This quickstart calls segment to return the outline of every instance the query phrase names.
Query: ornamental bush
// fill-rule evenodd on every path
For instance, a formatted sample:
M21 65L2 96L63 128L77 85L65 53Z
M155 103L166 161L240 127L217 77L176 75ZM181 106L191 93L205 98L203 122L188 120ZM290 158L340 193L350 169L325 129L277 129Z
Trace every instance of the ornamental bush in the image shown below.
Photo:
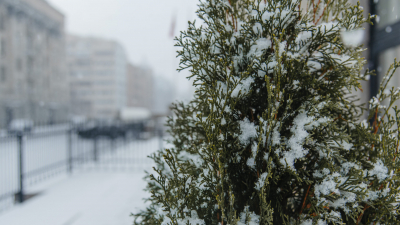
M271 224L277 225L288 224L310 225L315 224L398 224L400 220L398 198L399 190L399 159L398 155L400 111L394 104L400 97L400 90L388 86L388 82L400 65L396 59L383 79L378 95L371 100L369 106L360 105L352 91L363 90L359 82L373 73L363 69L362 46L353 40L362 33L362 23L371 23L372 15L364 19L362 7L358 4L352 7L346 0L303 1L295 0L202 0L196 13L203 23L199 24L189 22L189 28L177 38L178 54L181 61L179 70L189 69L196 91L194 98L189 104L178 103L173 106L174 115L168 120L173 148L162 150L151 156L156 162L155 173L147 176L147 190L152 193L148 207L135 215L135 224L226 224L236 225ZM361 117L365 111L369 111L369 123Z

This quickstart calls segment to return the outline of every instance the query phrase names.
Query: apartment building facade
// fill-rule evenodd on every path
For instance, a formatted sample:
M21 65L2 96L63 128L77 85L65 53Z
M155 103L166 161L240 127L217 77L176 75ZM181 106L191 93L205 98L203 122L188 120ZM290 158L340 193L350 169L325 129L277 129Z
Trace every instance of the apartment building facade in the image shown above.
M127 61L124 49L120 44L114 41L97 38L68 35L67 40L67 63L69 72L72 113L76 115L82 115L91 118L113 118L117 117L120 110L126 106L126 81Z
M153 99L154 93L153 95L154 88L153 73L151 69L147 67L143 66L135 66L131 64L127 64L127 80L126 84L127 96L127 107L138 107L145 108L151 111L153 110Z
M65 54L64 15L43 0L0 0L0 127L6 127L9 122L13 119L22 118L32 119L35 123L50 123L67 119L69 108L69 94L68 77L66 73Z

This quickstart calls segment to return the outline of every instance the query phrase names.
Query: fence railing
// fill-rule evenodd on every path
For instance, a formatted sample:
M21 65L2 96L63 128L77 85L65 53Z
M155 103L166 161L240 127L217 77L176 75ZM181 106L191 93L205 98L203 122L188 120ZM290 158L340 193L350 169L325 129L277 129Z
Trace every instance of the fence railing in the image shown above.
M59 174L74 173L90 170L140 170L146 169L153 163L147 156L159 148L162 143L162 138L158 135L146 133L145 138L140 138L141 131L125 129L116 129L119 127L113 127L109 133L105 130L98 129L94 127L89 128L81 127L79 129L66 126L65 128L53 129L42 129L36 132L24 133L23 132L15 133L0 137L0 212L5 209L16 203L20 203L29 198L32 193L27 193L25 190L37 183Z

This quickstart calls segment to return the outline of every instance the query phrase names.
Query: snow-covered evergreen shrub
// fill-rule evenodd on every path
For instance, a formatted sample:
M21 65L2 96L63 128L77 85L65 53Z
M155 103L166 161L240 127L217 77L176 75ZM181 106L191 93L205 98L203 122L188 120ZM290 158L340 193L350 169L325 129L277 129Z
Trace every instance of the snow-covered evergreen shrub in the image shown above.
M199 5L198 16L204 22L201 26L189 22L189 27L177 40L182 69L190 69L196 90L195 99L190 103L173 105L174 115L168 122L174 148L161 151L153 156L157 164L155 175L148 175L148 189L152 194L149 208L135 215L135 224L275 224L321 225L326 224L398 224L399 161L398 157L400 110L392 106L400 96L399 89L388 88L386 84L400 64L395 61L385 77L377 96L372 99L369 105L371 124L361 120L365 107L358 104L351 91L361 89L360 81L372 73L362 70L365 60L360 56L363 49L357 42L345 43L349 32L358 32L364 22L370 22L371 16L364 20L361 5L351 6L344 0L321 0L309 1L304 7L299 0L203 0ZM388 98L389 106L384 106L379 103Z

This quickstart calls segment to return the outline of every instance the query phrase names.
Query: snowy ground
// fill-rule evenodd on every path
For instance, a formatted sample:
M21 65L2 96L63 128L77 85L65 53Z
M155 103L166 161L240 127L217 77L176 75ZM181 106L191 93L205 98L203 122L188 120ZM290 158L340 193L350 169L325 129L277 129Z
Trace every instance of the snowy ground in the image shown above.
M27 140L25 159L25 172L38 168L38 166L61 160L63 165L60 172L54 176L33 184L29 184L25 189L25 194L39 194L21 204L12 206L14 201L12 197L5 201L0 202L4 205L2 212L0 209L0 223L9 225L18 224L40 225L49 224L71 225L82 224L113 224L132 224L133 218L129 217L131 212L136 212L138 208L144 208L142 199L146 194L141 190L145 187L145 183L142 179L144 175L144 170L152 171L152 161L146 157L160 147L159 138L126 142L122 140L112 143L108 140L102 140L98 143L100 147L98 161L93 160L93 142L87 141L78 141L73 148L74 162L72 175L66 174L66 143L67 137L63 135L57 135L44 142L36 139ZM13 141L9 143L2 143L0 147L0 184L0 188L17 188L16 143ZM163 147L167 147L165 142Z
M150 153L159 148L159 141L157 137L149 140L128 140L118 139L113 142L108 138L98 139L97 146L98 151L97 160L94 164L94 140L79 139L77 135L73 135L72 140L73 170L92 169L114 169L133 170L139 168L152 161L147 158ZM69 165L68 154L68 135L64 132L59 133L55 133L50 136L29 136L24 139L23 161L24 181L24 187L29 187L46 179L60 173L65 173ZM6 195L12 194L18 192L19 172L18 147L16 138L8 138L0 141L0 197ZM0 198L0 211L1 213L3 203Z
M142 198L149 195L142 190L145 188L145 183L142 179L144 172L86 172L81 174L75 174L67 178L60 179L44 188L31 189L31 191L40 191L40 195L28 200L24 203L16 206L0 215L0 224L9 225L97 225L128 225L132 224L133 220L129 213L134 213L145 206Z

